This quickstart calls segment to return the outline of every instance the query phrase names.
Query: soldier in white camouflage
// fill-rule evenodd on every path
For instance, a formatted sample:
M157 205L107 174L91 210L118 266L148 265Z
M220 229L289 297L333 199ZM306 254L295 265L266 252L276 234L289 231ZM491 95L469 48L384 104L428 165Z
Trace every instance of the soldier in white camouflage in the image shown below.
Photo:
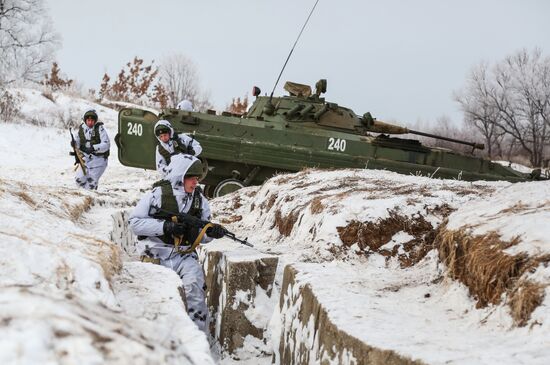
M162 178L166 177L167 173L167 168L170 163L172 156L179 154L186 154L194 156L198 156L202 152L202 148L199 142L186 134L182 133L179 134L175 133L169 121L165 120L159 120L154 127L154 131L158 141L158 144L156 148L156 167Z
M108 160L110 145L109 137L103 123L98 121L98 116L95 110L89 110L84 113L83 119L83 123L79 126L78 133L74 134L74 140L70 142L72 147L78 149L82 152L82 156L85 167L85 172L81 167L76 170L75 181L77 185L85 189L92 190L97 190L100 178L104 172L108 164Z
M181 277L184 287L188 314L201 330L206 331L207 311L205 300L205 281L203 269L198 261L197 253L193 249L193 244L206 243L215 238L220 238L224 236L225 229L220 225L210 223L201 230L192 226L186 221L174 220L174 217L183 213L202 221L209 221L211 213L208 202L198 186L199 177L203 175L203 168L201 162L194 156L180 154L172 157L171 162L168 166L166 179L155 183L153 190L147 193L137 204L129 219L130 228L138 238L138 243L137 247L141 254L142 261L163 265L175 271Z

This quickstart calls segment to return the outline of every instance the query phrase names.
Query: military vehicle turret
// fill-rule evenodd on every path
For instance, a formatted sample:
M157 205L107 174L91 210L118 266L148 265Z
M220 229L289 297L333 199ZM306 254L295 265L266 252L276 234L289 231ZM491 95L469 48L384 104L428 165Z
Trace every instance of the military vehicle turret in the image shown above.
M202 158L207 162L208 174L203 182L206 186L205 191L208 196L220 196L248 185L257 185L278 172L298 171L306 167L337 168L384 169L401 173L443 178L470 180L505 180L513 182L540 179L540 170L525 174L473 155L474 150L484 148L481 144L437 136L378 121L368 113L359 116L350 109L325 100L321 95L327 90L326 80L319 80L314 94L310 86L287 82L284 87L290 95L278 97L260 96L260 90L255 87L253 93L256 98L246 114L238 115L226 112L219 114L211 110L205 113L172 109L163 110L159 115L140 109L122 109L119 113L119 130L115 140L119 148L117 156L123 165L155 170L155 149L157 142L152 128L158 119L168 119L176 131L193 134L203 147ZM472 155L466 155L446 149L425 146L419 140L391 137L396 134L415 134L468 145L472 148Z

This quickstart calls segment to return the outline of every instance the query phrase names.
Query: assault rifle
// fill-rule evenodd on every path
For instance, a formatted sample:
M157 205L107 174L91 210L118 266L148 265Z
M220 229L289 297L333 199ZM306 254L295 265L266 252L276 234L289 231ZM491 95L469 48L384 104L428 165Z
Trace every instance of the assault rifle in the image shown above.
M78 164L80 166L84 175L87 175L86 166L84 162L82 153L76 146L76 142L72 133L71 129L69 127L69 131L71 136L71 145L73 149L73 151L69 153L71 155L75 157L75 163L74 161L75 169L78 168Z
M196 228L201 231L207 224L214 224L210 222L205 221L193 216L186 213L175 213L159 208L158 211L162 213L177 217L178 223L182 223L190 227ZM222 227L223 229L224 236L242 244L250 247L254 247L251 243L247 241L247 238L243 239L237 238L235 234Z

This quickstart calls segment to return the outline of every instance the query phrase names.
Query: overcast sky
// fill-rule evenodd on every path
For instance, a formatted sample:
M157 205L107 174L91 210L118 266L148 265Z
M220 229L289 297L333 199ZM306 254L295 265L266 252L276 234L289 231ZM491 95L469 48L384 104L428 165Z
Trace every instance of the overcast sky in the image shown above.
M417 121L432 121L445 114L458 122L462 117L457 104L452 98L452 92L462 87L468 71L482 60L493 62L524 48L540 47L545 55L550 54L550 0L320 0L318 5L287 66L275 93L282 94L284 81L288 80L313 85L320 77L328 80L326 99L351 108L358 114L369 111L380 120L398 121L407 126ZM210 92L211 101L221 110L231 102L232 97L243 96L256 84L266 93L271 91L282 66L315 0L201 0L96 0L92 1L46 0L56 29L63 37L63 46L57 57L63 72L83 83L85 87L98 89L104 72L114 77L126 63L136 55L148 61L177 53L190 57L197 65L202 87Z

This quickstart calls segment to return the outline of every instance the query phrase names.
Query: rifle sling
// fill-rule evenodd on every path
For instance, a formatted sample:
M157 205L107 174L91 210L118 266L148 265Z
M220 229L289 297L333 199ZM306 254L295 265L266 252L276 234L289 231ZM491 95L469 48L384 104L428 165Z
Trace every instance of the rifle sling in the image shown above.
M180 250L179 247L182 241L182 236L173 236L174 238L174 244L176 252L180 254L188 254L194 252L196 248L200 243L208 228L213 227L213 223L207 223L201 230L197 237L193 243L188 249L184 250ZM172 221L177 222L177 217L173 216Z

